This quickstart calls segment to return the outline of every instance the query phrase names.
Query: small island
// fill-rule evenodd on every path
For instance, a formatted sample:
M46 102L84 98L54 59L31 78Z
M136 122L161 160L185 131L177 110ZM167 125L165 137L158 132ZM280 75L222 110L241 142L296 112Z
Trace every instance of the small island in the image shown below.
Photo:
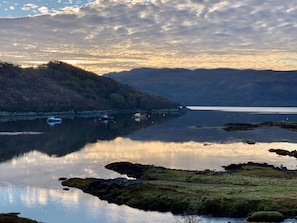
M150 165L135 164L127 162L117 162L106 165L106 168L124 174L133 179L122 178L110 179L106 180L104 179L88 178L84 179L78 178L62 179L62 185L66 187L75 187L109 202L121 205L125 204L131 207L145 210L165 212L169 212L180 215L211 215L217 217L225 217L244 218L253 213L257 217L262 217L268 215L278 216L278 222L285 218L294 218L297 213L297 194L296 190L297 180L297 171L289 170L272 166L273 165L254 163L234 164L224 167L225 171L217 172L209 170L199 171L195 171L172 169Z
M277 127L288 130L289 131L297 132L297 122L285 121L281 121L283 122L270 122L252 123L228 123L224 124L223 130L228 131L226 132L239 131L244 131L253 130L254 128L265 127Z

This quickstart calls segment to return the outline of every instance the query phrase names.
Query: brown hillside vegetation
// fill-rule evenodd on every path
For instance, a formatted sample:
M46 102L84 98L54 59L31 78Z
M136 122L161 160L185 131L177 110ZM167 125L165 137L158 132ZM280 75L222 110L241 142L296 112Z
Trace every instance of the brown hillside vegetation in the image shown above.
M79 111L112 109L147 109L145 110L177 107L178 104L161 97L155 96L140 92L129 86L118 82L110 78L102 77L62 62L54 61L40 66L36 68L23 68L12 64L0 62L0 111L15 112L24 112L33 111L37 112L60 111L71 111L69 110Z

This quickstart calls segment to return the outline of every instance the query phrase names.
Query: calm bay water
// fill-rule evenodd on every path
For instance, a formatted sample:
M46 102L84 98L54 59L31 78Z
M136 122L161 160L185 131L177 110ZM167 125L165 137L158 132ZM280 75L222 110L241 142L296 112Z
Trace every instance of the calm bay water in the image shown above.
M166 166L164 167L197 170L211 169L216 170L222 170L222 166L234 163L241 163L250 161L259 162L264 162L293 169L297 169L297 162L296 158L285 156L279 156L268 151L270 148L287 150L291 151L296 149L297 133L277 127L263 127L245 131L226 132L222 127L227 123L242 123L277 122L297 121L297 108L287 108L253 108L235 110L231 108L190 107L196 111L190 111L184 114L167 115L169 114L152 115L148 120L136 122L131 118L131 114L115 115L115 122L103 123L94 118L63 119L62 124L51 127L47 125L45 119L0 122L0 212L21 212L21 216L29 217L47 223L72 222L104 223L119 222L166 222L170 223L185 222L185 218L174 216L169 213L146 212L124 206L119 206L102 201L95 197L74 189L65 192L59 182L59 177L86 177L113 178L121 175L104 168L106 164L116 161L125 161ZM242 222L242 219L232 219L197 217L203 222ZM255 142L255 144L246 144L247 140Z

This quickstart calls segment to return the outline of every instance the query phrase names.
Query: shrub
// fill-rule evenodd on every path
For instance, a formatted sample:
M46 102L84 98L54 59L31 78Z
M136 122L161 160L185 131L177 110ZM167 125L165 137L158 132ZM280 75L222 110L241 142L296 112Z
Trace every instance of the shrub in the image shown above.
M281 222L285 219L284 218L283 214L277 211L259 211L254 213L250 216L247 219L248 222Z

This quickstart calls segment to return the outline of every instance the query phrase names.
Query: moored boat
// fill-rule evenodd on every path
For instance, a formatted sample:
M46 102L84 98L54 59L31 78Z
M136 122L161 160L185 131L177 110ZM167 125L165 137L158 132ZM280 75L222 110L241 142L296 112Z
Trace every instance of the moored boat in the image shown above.
M146 115L139 112L137 113L135 113L132 117L134 120L138 122L147 118L147 116Z

